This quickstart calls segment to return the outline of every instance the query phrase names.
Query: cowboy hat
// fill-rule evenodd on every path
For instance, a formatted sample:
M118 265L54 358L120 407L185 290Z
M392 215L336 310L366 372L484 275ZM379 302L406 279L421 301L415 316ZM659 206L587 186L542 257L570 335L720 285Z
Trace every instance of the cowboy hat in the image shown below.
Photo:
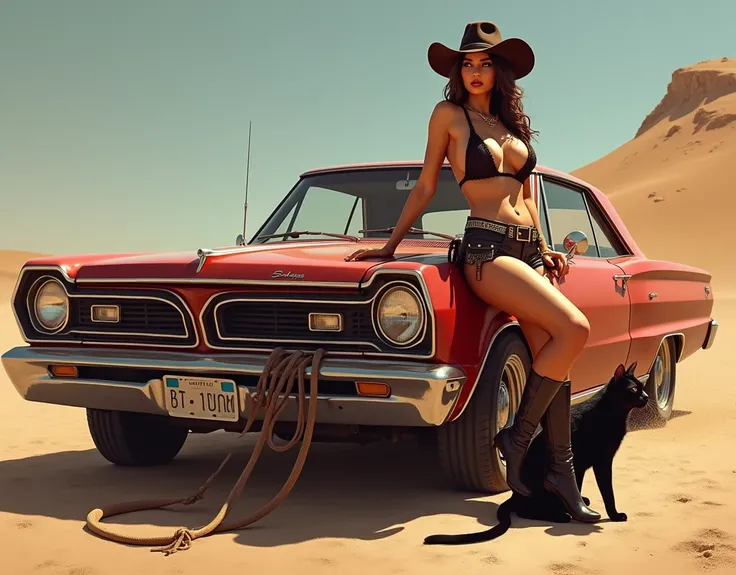
M508 63L517 79L521 78L530 73L534 66L534 53L527 42L519 38L502 39L500 31L493 22L485 21L467 23L458 50L452 49L438 42L431 43L428 50L428 58L430 66L437 73L448 78L457 58L469 53L485 52L491 55L497 55L504 58Z

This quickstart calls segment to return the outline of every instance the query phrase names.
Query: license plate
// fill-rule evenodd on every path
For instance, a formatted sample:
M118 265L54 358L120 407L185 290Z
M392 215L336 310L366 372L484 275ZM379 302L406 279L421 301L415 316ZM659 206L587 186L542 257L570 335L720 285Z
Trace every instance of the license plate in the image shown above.
M176 417L212 420L237 421L239 417L237 387L234 381L225 379L186 377L168 375L163 378L165 389L165 406L169 414Z

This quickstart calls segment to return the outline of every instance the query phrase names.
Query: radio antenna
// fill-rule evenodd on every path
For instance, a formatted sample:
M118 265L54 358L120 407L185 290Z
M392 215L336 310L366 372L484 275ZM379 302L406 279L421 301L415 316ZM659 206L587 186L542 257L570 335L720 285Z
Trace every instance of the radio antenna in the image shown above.
M241 245L245 245L246 241L246 228L247 220L248 198L249 169L250 159L251 143L251 139L252 121L249 121L248 143L247 152L246 174L245 177L245 193L244 212L243 229Z

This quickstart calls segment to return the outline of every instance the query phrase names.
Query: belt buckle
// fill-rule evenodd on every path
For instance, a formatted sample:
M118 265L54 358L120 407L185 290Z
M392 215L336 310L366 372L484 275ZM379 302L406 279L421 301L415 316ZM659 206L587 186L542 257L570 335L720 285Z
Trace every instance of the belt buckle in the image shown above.
M515 239L518 241L530 242L532 235L532 227L517 227L516 230ZM526 232L526 237L524 238L521 237L521 232Z

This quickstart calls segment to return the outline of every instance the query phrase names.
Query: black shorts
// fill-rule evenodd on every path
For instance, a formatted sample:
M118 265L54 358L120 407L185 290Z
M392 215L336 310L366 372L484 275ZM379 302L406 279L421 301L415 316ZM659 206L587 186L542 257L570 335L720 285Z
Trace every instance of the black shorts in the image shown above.
M476 279L480 281L482 264L499 256L509 256L521 260L535 270L544 265L540 249L541 239L535 226L523 226L475 217L468 217L464 234L461 240L456 240L451 243L448 254L448 259L457 265L461 270L466 263L476 266Z

